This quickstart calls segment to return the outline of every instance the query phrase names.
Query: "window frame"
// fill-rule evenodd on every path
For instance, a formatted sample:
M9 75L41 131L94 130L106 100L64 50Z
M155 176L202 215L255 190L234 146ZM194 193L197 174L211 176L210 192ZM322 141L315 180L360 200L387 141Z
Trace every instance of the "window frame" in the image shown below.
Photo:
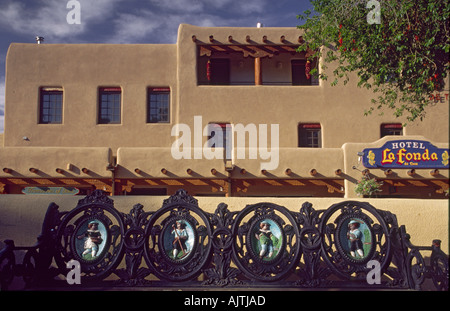
M64 97L64 93L62 88L58 87L41 87L39 90L39 107L38 124L63 124L63 113ZM49 96L56 95L60 95L60 101L58 101L59 105L59 109L51 108L53 107L44 108L44 102L45 104L44 98L47 94ZM60 114L59 113L60 120L58 121L49 120L44 122L44 109L52 111L59 110ZM54 118L56 115L47 114L45 115ZM51 104L51 99L47 102Z
M298 147L301 148L322 148L322 127L320 123L299 123L297 128L298 134ZM317 133L317 143L313 142L310 145L308 134L310 134L311 133Z
M107 125L108 124L121 124L122 120L122 88L120 87L100 87L98 93L98 107L97 124ZM107 108L102 107L103 101L102 97L104 96L102 95L116 95L119 94L120 96L119 101L119 105L118 109L114 105L112 108L106 107ZM119 121L110 120L109 122L103 121L104 120L102 112L103 109L109 110L113 110L112 114L107 114L108 117L117 115L113 113L119 111L118 112Z
M404 135L403 130L403 125L400 123L382 123L380 126L380 138L382 138L386 136L402 136ZM397 134L391 132L397 132L397 131L401 132Z
M146 116L146 123L149 124L170 123L171 117L170 115L171 111L171 91L170 87L148 87L147 90L147 102L146 109L147 107ZM167 107L158 107L152 108L151 94L152 95L166 95L168 96L167 101ZM167 120L161 120L160 118L162 114L158 113L157 118L158 116L158 121L151 121L151 110L154 109L163 109L166 108L167 110ZM160 104L161 102L156 100L156 104ZM162 101L163 103L166 101Z

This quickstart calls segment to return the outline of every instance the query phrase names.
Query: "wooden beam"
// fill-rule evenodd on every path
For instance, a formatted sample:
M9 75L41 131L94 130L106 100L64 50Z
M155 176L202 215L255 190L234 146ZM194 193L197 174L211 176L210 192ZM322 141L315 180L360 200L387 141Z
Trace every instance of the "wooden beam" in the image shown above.
M261 58L256 56L254 65L255 75L255 85L262 85L262 73Z
M394 174L392 173L394 172L390 169L388 169L384 171L384 173L386 176Z
M6 184L2 183L0 183L0 194L7 194L6 188Z
M211 49L207 48L208 47L201 45L203 46L200 46L199 56L205 56L205 55L209 57L209 55L210 57L212 52Z
M433 176L438 176L440 172L439 171L438 169L434 169L430 171L430 175Z
M12 169L8 168L4 167L6 168L3 168L3 172L9 174L13 173L12 172Z
M288 52L293 53L297 52L297 50L295 46L282 46L282 50L283 49Z
M256 46L248 46L250 49L254 51L254 53L249 55L256 57L264 57L268 56L269 57L273 57L274 55L274 51L270 49L268 49L264 46L260 45Z
M64 174L64 170L60 168L56 168L55 171L60 174Z

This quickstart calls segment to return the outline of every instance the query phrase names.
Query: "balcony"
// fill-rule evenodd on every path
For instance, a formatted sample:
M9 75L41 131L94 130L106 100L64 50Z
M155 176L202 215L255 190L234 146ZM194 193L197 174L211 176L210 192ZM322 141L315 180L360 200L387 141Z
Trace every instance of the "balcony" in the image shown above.
M311 75L310 72L318 62L311 62L307 60L308 54L304 52L297 52L297 46L289 45L198 45L197 62L197 85L264 85L287 86L315 86L319 85L318 80Z

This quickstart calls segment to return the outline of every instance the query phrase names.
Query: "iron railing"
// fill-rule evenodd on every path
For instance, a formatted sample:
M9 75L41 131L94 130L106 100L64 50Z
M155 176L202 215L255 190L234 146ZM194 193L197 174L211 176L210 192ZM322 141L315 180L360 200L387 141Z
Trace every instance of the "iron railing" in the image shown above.
M311 203L304 202L297 213L280 205L264 202L248 205L237 211L230 211L226 203L220 203L213 214L200 209L197 199L180 190L165 200L160 208L147 212L141 204L134 205L128 214L120 212L114 207L114 200L98 190L80 200L75 208L62 213L54 202L49 205L37 243L29 247L14 246L14 240L5 240L5 246L0 252L0 280L2 289L7 290L15 278L21 277L26 288L66 288L70 286L67 278L74 262L79 263L81 288L130 287L171 287L264 288L268 287L289 288L351 288L376 289L380 288L421 290L425 279L431 279L436 290L448 290L448 257L440 248L440 241L435 239L430 247L416 246L412 244L404 226L399 226L395 215L388 211L380 210L365 202L346 201L335 204L326 209L316 210ZM22 263L16 262L16 252L24 253ZM431 252L428 259L422 252Z

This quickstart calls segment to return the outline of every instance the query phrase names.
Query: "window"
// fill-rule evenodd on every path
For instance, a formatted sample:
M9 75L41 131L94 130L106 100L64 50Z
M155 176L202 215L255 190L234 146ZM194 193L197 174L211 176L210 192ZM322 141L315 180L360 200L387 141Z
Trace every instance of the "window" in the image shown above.
M316 148L320 148L322 147L321 142L321 125L318 123L309 123L307 124L299 124L298 129L298 146L301 147Z
M219 148L224 148L224 159L231 159L232 155L232 134L233 134L231 126L229 123L208 123L208 146L212 148L218 147ZM222 134L222 139L216 137L217 132Z
M58 88L40 88L40 103L39 124L62 124L62 113L63 93L62 89Z
M390 135L395 135L402 136L403 134L403 129L402 124L398 123L390 123L388 124L382 124L380 130L380 138Z
M170 88L148 88L148 96L147 119L147 123L166 123L170 122L169 110L170 104Z
M308 79L305 72L306 66L306 60L292 60L291 62L292 76L292 85L311 85L311 77Z
M100 88L99 97L99 109L98 124L117 124L121 122L121 87L106 87L104 88Z

